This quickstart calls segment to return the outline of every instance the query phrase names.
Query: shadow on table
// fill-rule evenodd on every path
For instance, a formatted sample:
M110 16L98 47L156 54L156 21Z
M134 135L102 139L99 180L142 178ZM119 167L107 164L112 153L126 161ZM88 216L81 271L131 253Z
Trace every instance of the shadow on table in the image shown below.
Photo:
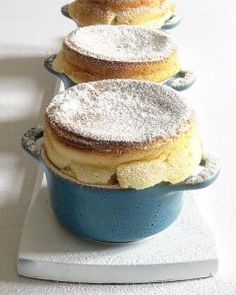
M55 86L55 79L49 75L43 67L43 57L31 56L22 58L14 57L7 57L4 59L0 59L0 90L7 97L2 97L0 104L0 109L2 113L0 120L0 147L1 167L0 172L3 177L1 177L3 182L0 193L0 281L13 281L20 282L22 279L17 276L16 269L16 265L17 253L24 219L32 193L35 179L38 169L37 165L25 154L20 145L21 135L28 129L34 126L37 122L42 121L44 110L50 99L53 95ZM36 110L32 110L32 100L28 105L29 100L23 101L17 99L17 92L21 93L23 89L26 92L28 97L32 94L33 104ZM17 109L12 105L16 101L21 110L26 110L23 115L16 115ZM4 113L4 107L9 115L5 120ZM11 108L15 108L11 112Z

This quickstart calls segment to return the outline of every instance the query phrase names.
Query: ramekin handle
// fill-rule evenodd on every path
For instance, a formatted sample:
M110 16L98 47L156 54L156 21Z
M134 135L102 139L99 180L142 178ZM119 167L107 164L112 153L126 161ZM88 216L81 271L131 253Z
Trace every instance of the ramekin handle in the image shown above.
M181 16L178 14L173 14L165 23L162 27L162 29L166 30L171 29L177 26L181 21Z
M191 87L194 83L196 79L196 77L193 71L191 70L184 70L182 69L174 76L165 82L164 84L174 89L174 90L181 91L185 90Z
M215 157L209 154L203 154L202 159L200 165L202 169L197 173L188 177L185 181L175 185L173 190L183 191L190 190L194 190L201 189L207 187L213 183L216 179L220 171L220 167L219 162Z
M64 15L66 17L71 19L71 17L68 10L69 4L67 4L61 7L61 11L62 15Z
M44 61L44 66L48 71L49 72L58 78L63 82L64 86L65 89L69 88L77 84L69 78L66 74L57 72L54 70L52 65L54 60L55 59L57 55L55 54L50 56Z
M39 126L38 127L34 127L25 132L23 136L22 135L21 143L24 150L31 156L38 161L40 160L41 156L41 150L42 144L38 142L43 138L44 130L43 132L43 127Z

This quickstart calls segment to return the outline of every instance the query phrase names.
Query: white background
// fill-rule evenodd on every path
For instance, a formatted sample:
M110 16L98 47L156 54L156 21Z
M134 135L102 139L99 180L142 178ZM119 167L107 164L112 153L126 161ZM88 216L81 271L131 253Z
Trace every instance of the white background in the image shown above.
M43 110L51 97L55 86L55 79L45 72L42 65L44 56L59 50L64 35L75 27L71 21L60 15L60 7L66 1L46 0L34 1L30 0L14 1L1 0L0 19L0 179L0 294L96 294L174 294L178 295L187 294L236 294L236 154L235 128L236 124L236 61L235 57L236 51L235 37L236 21L235 13L236 7L235 1L209 0L202 1L192 0L181 0L177 1L179 11L184 19L179 27L169 32L176 37L179 45L183 64L196 70L198 78L196 84L183 94L191 100L195 106L207 150L217 154L222 164L221 175L214 186L195 195L200 209L215 235L220 261L219 273L215 278L176 283L132 286L100 286L51 283L21 278L16 274L16 262L20 233L36 176L37 166L22 150L19 143L21 134L42 118Z

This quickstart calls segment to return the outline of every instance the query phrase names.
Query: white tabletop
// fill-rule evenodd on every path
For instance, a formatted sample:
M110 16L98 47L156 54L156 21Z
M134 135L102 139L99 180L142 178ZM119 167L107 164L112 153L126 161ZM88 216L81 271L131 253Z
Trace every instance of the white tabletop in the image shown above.
M215 278L167 284L104 286L56 283L32 280L19 277L16 272L16 258L23 221L32 192L38 166L22 151L19 143L21 135L26 129L31 127L42 117L42 113L54 90L55 80L46 73L42 66L44 56L59 49L63 36L75 27L73 23L60 15L60 6L66 2L59 0L20 0L16 1L2 0L0 14L0 113L1 130L0 145L0 159L1 163L0 176L0 294L38 294L102 294L203 294L236 294L236 240L235 236L236 224L236 158L235 153L236 149L235 132L233 128L236 124L236 105L235 74L236 60L234 56L236 49L234 29L236 25L235 11L236 7L235 1L191 0L179 0L177 4L184 19L179 27L171 32L177 38L182 54L183 64L196 70L198 77L196 84L189 90L184 93L195 105L207 149L218 155L222 163L222 172L216 184L207 190L208 195L199 193L196 198L200 209L215 235L220 261L219 273Z

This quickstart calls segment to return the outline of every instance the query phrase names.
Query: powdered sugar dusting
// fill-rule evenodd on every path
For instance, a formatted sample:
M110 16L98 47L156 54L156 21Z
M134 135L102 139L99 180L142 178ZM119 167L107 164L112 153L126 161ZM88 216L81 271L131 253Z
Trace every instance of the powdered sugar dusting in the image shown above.
M125 10L120 13L119 16L126 17L124 18L132 20L135 16L139 15L143 15L147 14L151 16L154 15L162 14L164 17L166 10L170 9L170 5L168 2L164 2L160 6L156 7L158 6L141 6Z
M98 25L96 26L90 26L79 28L68 35L65 39L65 44L74 50L84 55L100 59L115 61L137 62L154 61L162 61L168 58L177 48L174 42L170 36L161 31L153 29L137 26L120 26Z
M213 156L209 154L203 154L202 159L203 169L199 172L194 175L190 176L185 182L185 184L192 185L202 184L203 183L212 179L216 177L219 172L220 168L219 160Z
M46 111L50 123L69 131L71 133L60 134L75 142L88 139L96 141L126 143L138 143L149 142L155 139L167 139L176 135L186 127L186 122L192 117L193 113L191 109L184 103L176 92L168 87L154 83L134 80L105 80L101 81L79 84L60 93L51 101Z

